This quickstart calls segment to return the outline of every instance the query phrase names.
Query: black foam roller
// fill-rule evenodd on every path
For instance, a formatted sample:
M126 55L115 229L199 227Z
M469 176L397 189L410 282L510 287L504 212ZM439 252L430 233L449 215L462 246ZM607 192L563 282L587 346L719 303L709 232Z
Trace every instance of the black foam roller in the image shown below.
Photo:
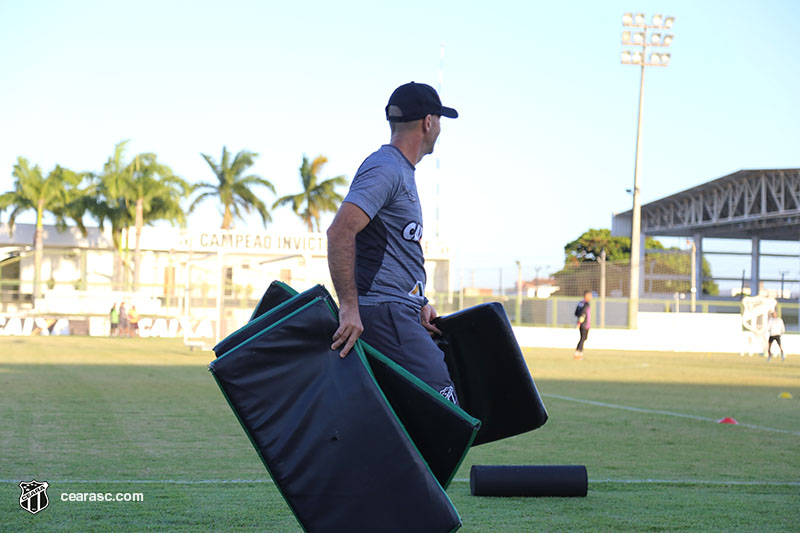
M470 472L470 487L472 496L508 496L537 497L586 497L588 489L588 479L586 467L582 465L473 465Z

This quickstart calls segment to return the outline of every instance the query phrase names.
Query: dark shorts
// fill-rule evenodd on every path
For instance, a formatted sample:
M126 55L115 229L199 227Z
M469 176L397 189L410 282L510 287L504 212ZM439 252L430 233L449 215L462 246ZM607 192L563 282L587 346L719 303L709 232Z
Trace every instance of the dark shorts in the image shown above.
M769 343L770 347L773 341L777 342L777 343L780 348L781 344L781 336L779 335L775 336L769 336L768 345Z
M420 323L419 312L410 306L397 303L385 303L372 306L360 306L360 313L364 330L361 336L363 340L432 387L449 400L458 403L453 385L444 358L444 354L432 339L429 333Z

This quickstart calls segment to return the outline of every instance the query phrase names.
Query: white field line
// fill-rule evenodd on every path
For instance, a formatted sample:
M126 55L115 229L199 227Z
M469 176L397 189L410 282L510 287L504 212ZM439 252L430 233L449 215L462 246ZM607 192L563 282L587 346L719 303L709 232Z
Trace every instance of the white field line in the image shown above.
M636 412L661 415L690 419L700 421L717 423L717 420L713 418L669 411L643 408L601 402L553 394L548 394L542 393L541 396L602 407L618 409ZM800 431L795 431L784 429L768 427L757 425L738 422L737 426L746 428L792 435L800 436Z
M684 485L751 486L800 486L800 481L757 481L674 479L589 479L589 483L594 484L661 484ZM89 479L47 480L51 485L62 484L134 484L194 485L217 484L248 484L275 483L270 479L226 479L186 480L165 479L161 480L153 480L131 479L127 480ZM11 483L18 484L20 480L13 479L0 479L0 483ZM469 478L455 478L452 482L463 483L469 483Z
M274 483L273 479L211 479L201 480L157 479L145 480L147 479L129 479L125 480L113 479L67 479L57 480L44 479L51 484L156 484L179 485L227 484L245 484ZM21 480L0 479L0 483L19 483Z
M590 479L588 483L629 484L663 484L686 485L708 485L731 486L796 486L800 487L800 481L791 481L787 482L773 481L739 481L733 480L729 481L719 480L704 480L682 479L673 480L665 479Z

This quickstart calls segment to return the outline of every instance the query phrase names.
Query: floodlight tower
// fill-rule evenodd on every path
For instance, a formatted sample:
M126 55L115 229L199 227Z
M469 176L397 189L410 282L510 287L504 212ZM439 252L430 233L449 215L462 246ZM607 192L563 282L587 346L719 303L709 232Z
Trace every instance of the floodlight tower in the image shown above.
M623 64L641 66L641 70L634 179L632 217L630 284L628 315L628 327L635 330L638 326L639 288L641 241L640 163L641 159L644 82L645 66L667 67L670 61L670 54L666 53L653 52L646 58L648 47L669 47L674 35L668 34L662 36L662 31L673 27L674 17L665 17L659 14L653 15L651 24L647 24L645 15L641 13L625 13L622 19L624 30L622 34L622 45L627 46L641 47L641 50L622 49L621 60Z

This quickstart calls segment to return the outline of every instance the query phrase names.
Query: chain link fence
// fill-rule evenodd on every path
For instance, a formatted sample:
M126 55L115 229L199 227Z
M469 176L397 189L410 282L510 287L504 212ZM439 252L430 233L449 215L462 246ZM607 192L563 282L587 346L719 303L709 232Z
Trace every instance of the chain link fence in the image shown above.
M574 311L587 289L594 293L593 310L593 323L594 327L626 328L630 291L630 261L598 261L574 262L553 273L549 268L536 267L517 270L515 277L508 269L465 269L460 276L462 289L451 294L436 294L433 300L440 315L482 303L497 301L503 304L511 321L519 325L549 327L575 327ZM709 264L704 261L702 265L702 281L693 296L693 258L690 250L647 250L642 270L638 311L643 312L689 312L742 314L741 296L723 296L719 283L712 278ZM789 331L800 331L800 307L796 300L781 300L778 309ZM745 294L749 294L749 281L743 284ZM488 277L495 277L498 281L492 284ZM482 279L486 287L478 287Z
M220 268L213 257L188 269L188 277L181 275L184 266L166 267L160 283L143 283L134 291L131 282L120 288L109 281L100 282L77 278L73 281L41 280L44 297L38 308L49 316L81 315L105 318L113 302L136 303L142 317L171 319L185 317L212 321L215 332L220 321L218 335L224 336L244 323L266 287L273 278L293 284L292 271L278 268L268 273L253 270L252 275L242 276L248 270L233 272L230 267ZM550 327L574 327L574 310L587 289L595 294L593 322L594 327L627 328L630 268L629 261L588 261L569 265L555 272L547 267L529 267L515 271L508 269L463 270L456 280L461 289L451 292L437 292L428 295L440 315L491 301L502 302L511 321L520 325ZM692 257L688 250L647 251L643 267L639 306L640 312L663 312L742 313L740 298L720 296L720 289L703 264L703 281L692 304ZM6 314L38 314L30 300L31 284L16 278L0 279L0 301ZM779 309L789 330L798 332L800 315L796 301L781 300Z

